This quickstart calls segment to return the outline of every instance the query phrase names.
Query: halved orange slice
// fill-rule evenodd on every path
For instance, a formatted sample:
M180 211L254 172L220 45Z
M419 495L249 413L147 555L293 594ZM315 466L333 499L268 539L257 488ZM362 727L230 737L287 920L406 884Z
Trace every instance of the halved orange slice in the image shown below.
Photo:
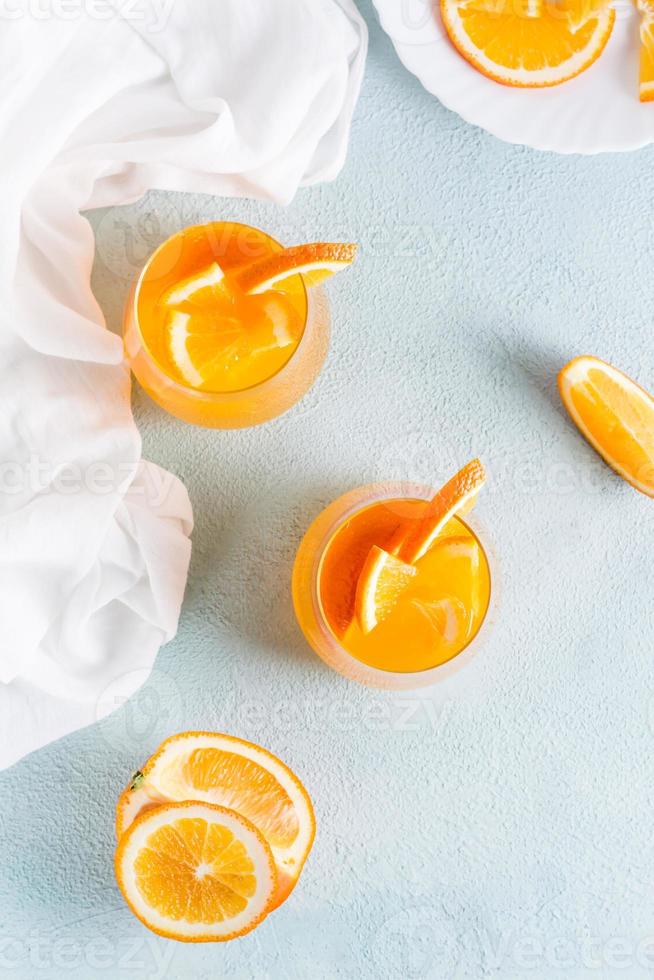
M233 808L253 823L269 843L278 869L278 885L273 904L274 908L286 899L295 885L313 843L315 832L315 819L310 797L297 776L280 760L259 746L225 734L202 732L186 732L166 739L137 775L137 789L143 806L152 807L154 801L198 800ZM135 810L124 805L120 824L124 829Z
M358 246L348 243L313 243L289 247L273 253L265 258L244 268L233 276L235 284L246 294L258 294L281 286L284 280L301 273L307 286L313 287L352 264Z
M389 549L405 563L412 564L418 561L429 549L447 522L455 515L463 516L471 510L486 479L484 467L478 459L474 459L464 467L442 487L429 503L420 521L414 521L408 530L400 527Z
M149 929L168 938L189 942L226 941L250 932L270 911L277 884L275 864L268 843L251 822L231 809L194 801L166 804L145 812L133 822L118 844L115 860L117 882L130 909Z
M611 365L591 356L581 356L570 361L560 372L558 382L561 398L572 419L584 437L614 470L635 488L650 497L654 497L654 398L629 377Z
M604 50L613 29L616 13L609 7L608 0L546 0L536 3L529 0L440 0L442 18L448 34L455 47L471 65L491 79L509 86L524 87L547 87L565 82L589 68Z
M406 589L417 572L413 565L407 564L378 546L372 546L359 578L355 599L355 614L363 632L368 633L386 619L397 603L398 598Z
M641 102L654 101L654 3L650 0L637 0L637 7L640 14L640 61L639 84L639 96Z

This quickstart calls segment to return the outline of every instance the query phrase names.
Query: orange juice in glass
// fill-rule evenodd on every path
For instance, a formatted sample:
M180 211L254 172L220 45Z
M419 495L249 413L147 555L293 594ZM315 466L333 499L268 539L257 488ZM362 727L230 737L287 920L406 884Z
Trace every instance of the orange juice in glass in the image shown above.
M328 349L330 330L329 306L320 282L353 261L355 246L322 243L285 248L261 230L234 222L216 222L185 228L164 242L149 259L129 295L124 318L125 349L131 369L143 387L161 407L186 422L209 427L234 428L260 424L286 411L308 391L320 371Z
M432 684L459 668L478 649L491 604L491 563L480 533L467 514L485 478L481 464L474 460L436 494L430 488L388 484L365 487L349 492L326 508L308 529L299 548L293 571L293 597L297 620L309 644L324 661L345 676L373 686L406 689Z

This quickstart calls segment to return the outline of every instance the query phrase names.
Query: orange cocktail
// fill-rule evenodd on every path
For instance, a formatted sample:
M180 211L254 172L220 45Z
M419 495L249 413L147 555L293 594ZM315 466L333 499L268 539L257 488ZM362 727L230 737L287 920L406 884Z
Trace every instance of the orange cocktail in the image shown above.
M328 663L346 676L381 687L415 687L435 682L444 673L443 666L474 646L489 611L491 596L491 571L487 552L468 518L447 513L424 548L415 548L408 563L402 557L402 543L420 540L433 499L433 492L419 487L408 497L404 486L383 485L358 489L333 502L309 527L298 552L293 575L293 596L298 621L310 645Z
M354 247L325 245L297 246L288 250L259 229L230 222L215 222L185 229L164 242L148 261L132 291L125 312L125 346L131 368L142 385L163 408L183 420L200 425L227 428L253 425L278 416L298 401L317 377L327 352L330 328L329 310L323 290L310 287L351 262ZM346 261L338 250L350 248Z

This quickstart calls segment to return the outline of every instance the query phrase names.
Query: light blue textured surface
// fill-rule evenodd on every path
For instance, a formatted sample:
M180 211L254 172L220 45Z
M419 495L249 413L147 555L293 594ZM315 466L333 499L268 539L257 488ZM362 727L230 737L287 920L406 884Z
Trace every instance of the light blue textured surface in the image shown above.
M148 457L179 474L189 488L197 520L191 575L178 637L161 652L154 675L138 697L103 724L66 738L0 775L0 976L27 978L169 978L173 980L421 980L647 978L654 976L654 858L651 829L654 776L654 562L654 504L615 479L574 431L558 404L554 372L574 353L596 352L654 388L652 152L601 158L559 158L501 144L448 113L403 70L366 1L361 4L372 31L369 62L346 168L336 183L302 191L290 208L153 193L135 207L93 216L98 233L97 292L115 328L129 279L145 253L170 232L193 221L227 216L260 225L288 243L317 237L361 242L357 267L329 285L335 324L332 351L320 380L301 405L280 420L252 431L219 433L190 429L163 414L137 390L134 404ZM501 560L502 581L498 621L484 651L453 685L413 697L368 691L331 674L308 650L293 620L289 583L293 553L310 518L341 491L379 477L436 481L478 453L493 475L478 510ZM187 728L220 729L260 742L292 764L312 792L319 820L315 848L294 896L250 937L226 946L184 947L150 936L125 909L112 877L114 800L129 774L167 734Z

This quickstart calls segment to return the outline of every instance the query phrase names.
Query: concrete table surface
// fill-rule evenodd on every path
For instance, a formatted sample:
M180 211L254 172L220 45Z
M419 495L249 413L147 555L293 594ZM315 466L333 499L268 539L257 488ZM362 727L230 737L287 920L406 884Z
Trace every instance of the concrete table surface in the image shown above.
M257 224L288 243L318 238L361 242L358 265L328 286L335 321L332 349L322 376L303 402L280 420L246 432L213 432L187 427L164 414L137 388L133 399L147 457L178 473L189 489L196 517L192 566L178 637L161 651L152 679L108 720L47 747L0 775L0 977L220 980L422 980L648 978L654 976L654 854L650 821L654 802L654 505L611 474L574 430L557 401L555 371L574 354L595 352L654 388L652 150L621 156L561 158L503 144L446 112L401 66L368 1L362 1L371 32L370 57L345 169L335 183L301 191L291 207L158 193L131 207L92 215L99 243L94 286L115 329L130 278L152 247L183 224L223 217ZM293 619L289 583L294 550L313 515L345 489L383 477L436 482L476 454L487 463L492 478L477 507L501 564L501 591L496 625L479 657L452 683L413 695L380 693L357 686L332 673L309 651ZM113 806L129 774L168 733L192 728L223 730L261 743L294 766L313 795L319 826L314 850L294 896L249 937L225 946L183 946L153 937L128 912L113 881Z

